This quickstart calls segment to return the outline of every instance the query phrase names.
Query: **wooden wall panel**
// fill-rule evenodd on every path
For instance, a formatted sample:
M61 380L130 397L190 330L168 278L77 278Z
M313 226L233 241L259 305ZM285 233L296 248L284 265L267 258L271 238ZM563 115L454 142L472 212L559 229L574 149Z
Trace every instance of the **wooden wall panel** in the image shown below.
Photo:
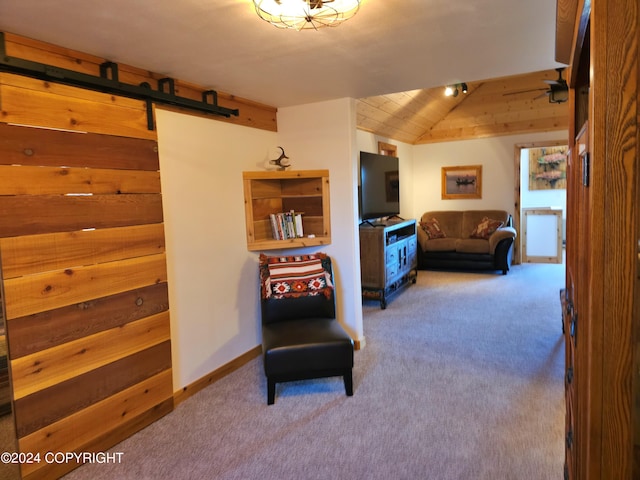
M64 106L69 107L69 118L91 120L72 122L74 127L97 124L117 135L84 134L0 124L0 248L13 399L20 452L105 450L171 410L173 405L170 328L162 202L157 145L146 130L146 119L137 117L127 100L110 102L70 87L49 89L33 82L34 93L25 88L1 83L8 77L0 73L0 98L5 119L15 114L14 103L19 97L31 124L59 127L53 120ZM21 465L24 478L57 478L78 464L55 465L42 463ZM144 138L124 138L123 133ZM73 110L82 105L81 115Z
M0 165L0 195L21 195L30 194L34 195L59 194L106 194L149 193L160 192L160 179L159 172L96 169L55 167L4 166ZM11 180L17 177L23 178L26 182L18 186Z
M11 319L12 342L10 358L15 359L96 333L113 328L168 310L168 290L166 282L84 302L23 317Z
M166 370L158 374L69 416L18 440L21 451L40 453L42 457L48 452L69 452L81 450L84 445L100 435L105 431L105 425L116 427L126 423L129 419L145 413L168 398L172 398L171 379L171 370ZM40 464L24 464L22 473L26 476L39 468Z
M19 36L9 33L5 33L6 49L9 56L21 58L76 71L91 75L99 75L99 65L109 59L105 59L91 55ZM218 92L218 100L220 105L227 108L239 110L239 115L228 118L204 114L194 114L201 116L229 123L277 132L277 108L241 98L226 92ZM143 82L149 83L157 91L157 80L167 77L166 73L153 73L136 67L119 64L119 80L124 83L138 85ZM201 100L203 91L208 90L199 86L175 78L175 91L176 95L195 100ZM174 110L180 109L168 107Z
M570 135L576 139L568 177L567 242L567 283L572 304L571 313L575 321L571 330L575 356L571 391L575 392L570 407L574 430L567 431L567 479L640 479L639 462L634 456L634 415L638 414L633 388L638 376L633 340L638 327L638 234L640 227L638 208L640 169L639 155L638 118L640 4L635 0L619 0L615 2L593 0L572 2L578 6L571 55L572 65L570 105L571 119ZM559 16L564 16L573 3L563 0L559 6ZM559 23L567 23L566 19L559 17Z
M159 163L157 142L153 140L112 136L106 143L101 135L89 135L78 132L72 132L49 130L40 130L36 136L31 130L0 123L0 165L62 166L88 168L102 168L159 171Z
M137 195L109 195L75 196L47 195L37 196L29 195L7 196L1 198L3 207L0 211L0 230L4 236L17 236L56 232L66 232L92 228L106 228L163 222L161 195L139 194Z
M9 278L65 268L74 262L79 265L91 265L121 259L157 254L165 252L164 231L162 223L126 227L35 235L27 235L18 237L0 238L0 251L2 255L4 278Z
M116 393L138 383L146 378L171 368L170 342L166 341L157 345L65 381L16 400L14 413L18 436L23 437L52 423L83 409Z
M83 267L75 267L9 279L5 279L4 284L5 299L7 300L5 311L7 322L14 318L41 312L131 290L158 283L167 282L165 254L159 254Z
M171 397L138 415L128 421L121 423L91 439L75 450L77 451L88 452L98 452L107 450L124 439L139 431L173 410L174 403ZM29 480L42 479L57 479L72 469L77 467L79 464L50 464L45 468L35 472L27 477Z
M18 399L108 364L112 362L164 342L170 340L168 312L163 312L156 315L82 338L11 361L14 398Z
M125 136L152 139L156 138L156 131L148 130L146 102L127 100L126 106L114 104L109 99L121 98L109 95L56 84L0 73L0 81L3 85L2 100L2 117L4 122L21 125L44 126L51 128ZM20 86L15 86L11 83L20 83ZM51 89L56 93L50 93Z

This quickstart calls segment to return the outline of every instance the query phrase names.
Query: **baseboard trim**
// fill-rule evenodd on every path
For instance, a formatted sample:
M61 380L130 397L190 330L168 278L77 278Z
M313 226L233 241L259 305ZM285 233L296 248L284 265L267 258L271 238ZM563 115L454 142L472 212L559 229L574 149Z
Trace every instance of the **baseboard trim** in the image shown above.
M241 367L253 359L259 356L262 352L262 346L259 345L224 365L214 371L177 391L173 393L174 403L174 407L176 406L201 390L212 384ZM365 337L358 340L354 340L354 350L361 350L365 345Z
M214 371L177 391L173 393L175 407L196 393L236 370L258 356L262 353L262 346L259 345L224 365Z

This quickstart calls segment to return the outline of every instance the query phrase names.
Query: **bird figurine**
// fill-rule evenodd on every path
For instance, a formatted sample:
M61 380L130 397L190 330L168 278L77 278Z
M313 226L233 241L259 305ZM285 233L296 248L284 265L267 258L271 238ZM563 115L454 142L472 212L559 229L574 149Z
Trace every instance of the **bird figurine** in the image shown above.
M269 163L277 166L279 171L280 170L284 170L292 165L289 162L289 157L287 157L283 148L279 146L278 148L280 149L282 153L281 154L277 159L271 160L270 159Z

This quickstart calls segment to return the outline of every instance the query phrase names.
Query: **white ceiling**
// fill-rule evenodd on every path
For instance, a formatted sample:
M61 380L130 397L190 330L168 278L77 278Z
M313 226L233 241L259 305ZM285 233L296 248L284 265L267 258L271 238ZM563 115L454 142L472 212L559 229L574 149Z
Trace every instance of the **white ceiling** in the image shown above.
M556 0L363 0L357 15L339 27L307 31L280 30L259 19L250 0L0 0L0 31L13 33L91 54L119 63L127 64L276 107L289 106L345 97L357 98L506 76L554 68L561 65L554 61Z

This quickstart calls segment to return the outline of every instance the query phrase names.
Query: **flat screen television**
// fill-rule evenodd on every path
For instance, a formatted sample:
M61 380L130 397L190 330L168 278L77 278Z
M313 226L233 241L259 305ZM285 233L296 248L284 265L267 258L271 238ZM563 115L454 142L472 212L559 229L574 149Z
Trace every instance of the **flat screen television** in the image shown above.
M360 217L361 221L396 215L400 214L399 181L399 159L395 157L365 152L360 152L360 180L359 197Z

